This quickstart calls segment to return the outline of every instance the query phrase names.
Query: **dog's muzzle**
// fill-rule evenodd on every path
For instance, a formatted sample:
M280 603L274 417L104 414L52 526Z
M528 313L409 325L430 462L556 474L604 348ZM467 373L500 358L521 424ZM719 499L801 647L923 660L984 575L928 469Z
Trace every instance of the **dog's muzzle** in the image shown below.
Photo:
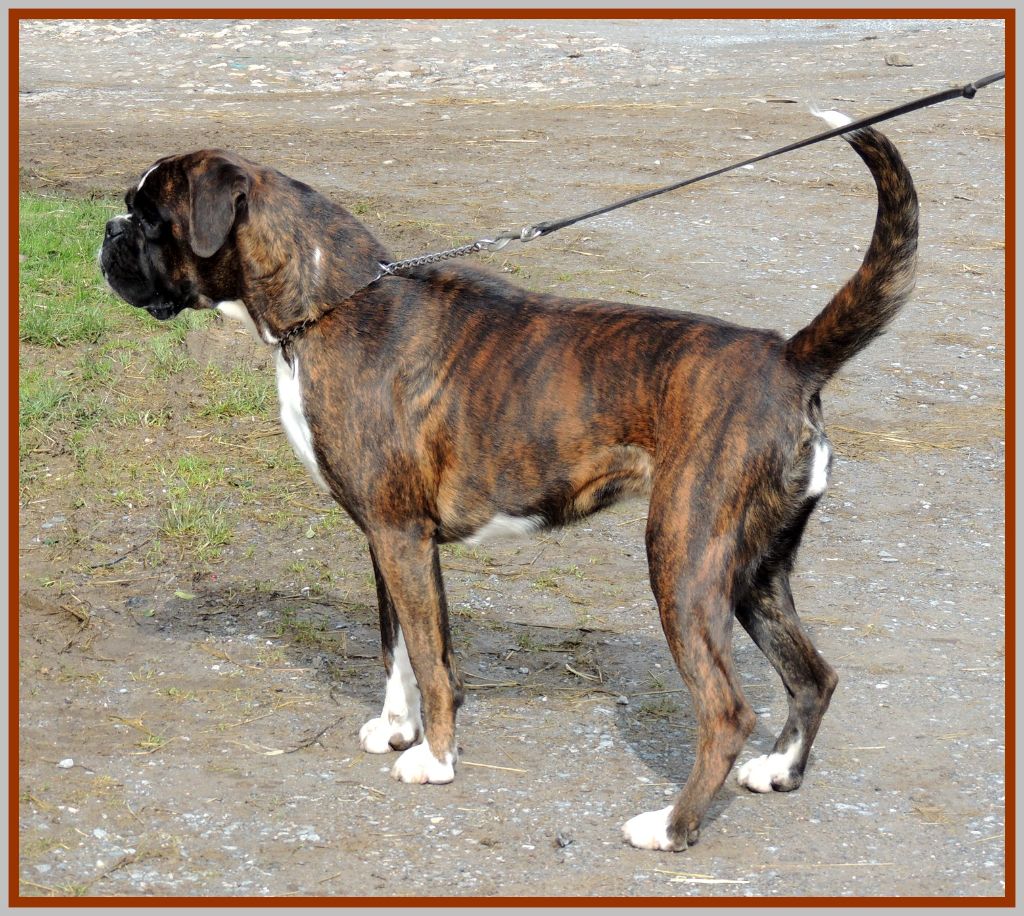
M170 319L189 306L192 298L188 289L173 290L162 281L147 254L143 235L130 216L121 215L113 218L106 223L104 238L99 254L99 265L102 275L113 292L131 305L144 309L153 317L159 320Z
M117 238L128 230L131 224L130 217L122 215L113 218L107 222L105 229L105 242L110 242Z

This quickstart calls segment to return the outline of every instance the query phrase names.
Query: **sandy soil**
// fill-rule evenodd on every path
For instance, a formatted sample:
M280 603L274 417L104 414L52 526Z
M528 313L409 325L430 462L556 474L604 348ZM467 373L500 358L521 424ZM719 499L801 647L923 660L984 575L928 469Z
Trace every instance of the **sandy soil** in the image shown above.
M268 524L250 524L212 566L168 553L154 566L137 547L153 536L158 508L97 513L76 501L65 458L51 455L52 494L20 508L21 893L171 896L998 896L1004 893L1004 91L1002 85L890 125L917 181L923 209L919 290L891 333L850 366L826 393L826 412L837 453L830 490L809 529L794 586L798 609L842 679L800 792L760 797L727 782L696 847L681 855L645 853L622 844L619 826L635 813L664 805L686 776L693 754L693 715L660 633L643 563L643 504L631 504L539 541L447 553L445 565L461 666L471 689L459 722L464 764L450 787L407 787L388 779L388 761L360 753L355 734L382 699L374 603L365 548L353 526L337 521L290 456L281 470L266 460L283 441L273 429L238 428L223 460L247 475ZM401 257L441 248L498 229L565 215L817 132L807 101L861 115L1002 68L1004 37L1001 21L661 22L595 21L228 21L37 21L21 25L21 180L25 190L118 196L157 156L200 146L228 146L312 183L353 208ZM860 161L838 140L632 208L488 259L527 286L693 310L790 332L805 324L858 262L871 228L875 195ZM735 654L760 723L741 761L768 749L786 714L782 687L755 647L738 631ZM193 391L168 390L175 420L152 434L153 456L176 457L206 431ZM236 359L270 368L269 357L223 325L187 343L199 364ZM126 449L142 448L138 429L115 429ZM67 582L61 598L42 583Z

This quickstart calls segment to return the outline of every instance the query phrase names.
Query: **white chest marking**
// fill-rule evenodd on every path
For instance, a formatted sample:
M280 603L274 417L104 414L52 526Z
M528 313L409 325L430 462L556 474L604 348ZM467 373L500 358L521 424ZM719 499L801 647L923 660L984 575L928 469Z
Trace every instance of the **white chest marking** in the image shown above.
M293 359L292 367L288 365L279 349L276 354L276 368L282 425L295 453L306 467L317 486L327 493L329 489L320 469L312 445L312 434L304 413L300 373L297 358ZM277 342L267 328L260 330L242 300L227 300L217 303L216 309L225 316L241 322L256 340L272 345Z
M252 335L256 340L262 342L262 338L256 324L253 320L247 308L242 300L229 300L217 303L216 307L217 311L229 318L240 322Z
M521 537L531 534L543 526L543 519L539 516L511 516L502 513L498 513L470 536L463 539L464 543L473 546L495 539L507 537Z
M319 467L312 444L312 434L304 413L303 406L300 366L297 357L293 355L291 367L285 360L280 350L275 353L279 399L281 410L281 420L286 434L296 454L308 470L317 486L325 492L330 491Z

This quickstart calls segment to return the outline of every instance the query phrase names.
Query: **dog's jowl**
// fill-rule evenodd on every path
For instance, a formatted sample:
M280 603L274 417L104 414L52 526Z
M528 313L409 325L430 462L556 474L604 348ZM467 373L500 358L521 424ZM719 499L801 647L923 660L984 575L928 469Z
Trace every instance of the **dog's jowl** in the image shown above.
M864 263L809 325L790 338L691 313L533 294L471 267L420 268L406 275L375 278L389 253L347 212L299 181L225 151L210 150L160 159L127 194L127 214L109 221L100 257L103 273L116 294L164 320L187 308L215 308L245 323L275 354L284 429L314 481L344 507L366 535L377 586L386 681L383 710L362 727L358 739L369 753L399 752L392 775L406 782L449 783L457 765L455 718L463 695L453 656L437 545L510 533L526 534L582 518L626 495L649 494L646 540L650 580L671 653L692 696L698 728L693 770L673 806L634 817L623 827L626 839L637 847L679 850L696 841L703 816L736 760L756 720L737 679L731 651L732 620L737 619L779 672L789 699L789 715L772 752L740 766L738 781L756 793L799 787L816 733L838 679L802 630L788 582L805 524L826 487L831 458L819 397L825 382L888 325L913 288L918 209L911 179L893 144L873 129L845 135L873 174L878 191L878 216Z

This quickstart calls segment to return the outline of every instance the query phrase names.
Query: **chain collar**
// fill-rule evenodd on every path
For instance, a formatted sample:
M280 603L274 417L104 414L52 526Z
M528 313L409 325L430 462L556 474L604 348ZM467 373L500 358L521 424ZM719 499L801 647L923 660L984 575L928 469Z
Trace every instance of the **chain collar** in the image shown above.
M317 324L325 317L338 309L355 296L371 286L379 280L391 274L388 268L394 265L377 262L380 270L371 280L352 292L342 301L325 309L317 315L306 319L290 328L277 340L277 344L287 365L292 366L291 358L289 354L289 347L311 327Z

